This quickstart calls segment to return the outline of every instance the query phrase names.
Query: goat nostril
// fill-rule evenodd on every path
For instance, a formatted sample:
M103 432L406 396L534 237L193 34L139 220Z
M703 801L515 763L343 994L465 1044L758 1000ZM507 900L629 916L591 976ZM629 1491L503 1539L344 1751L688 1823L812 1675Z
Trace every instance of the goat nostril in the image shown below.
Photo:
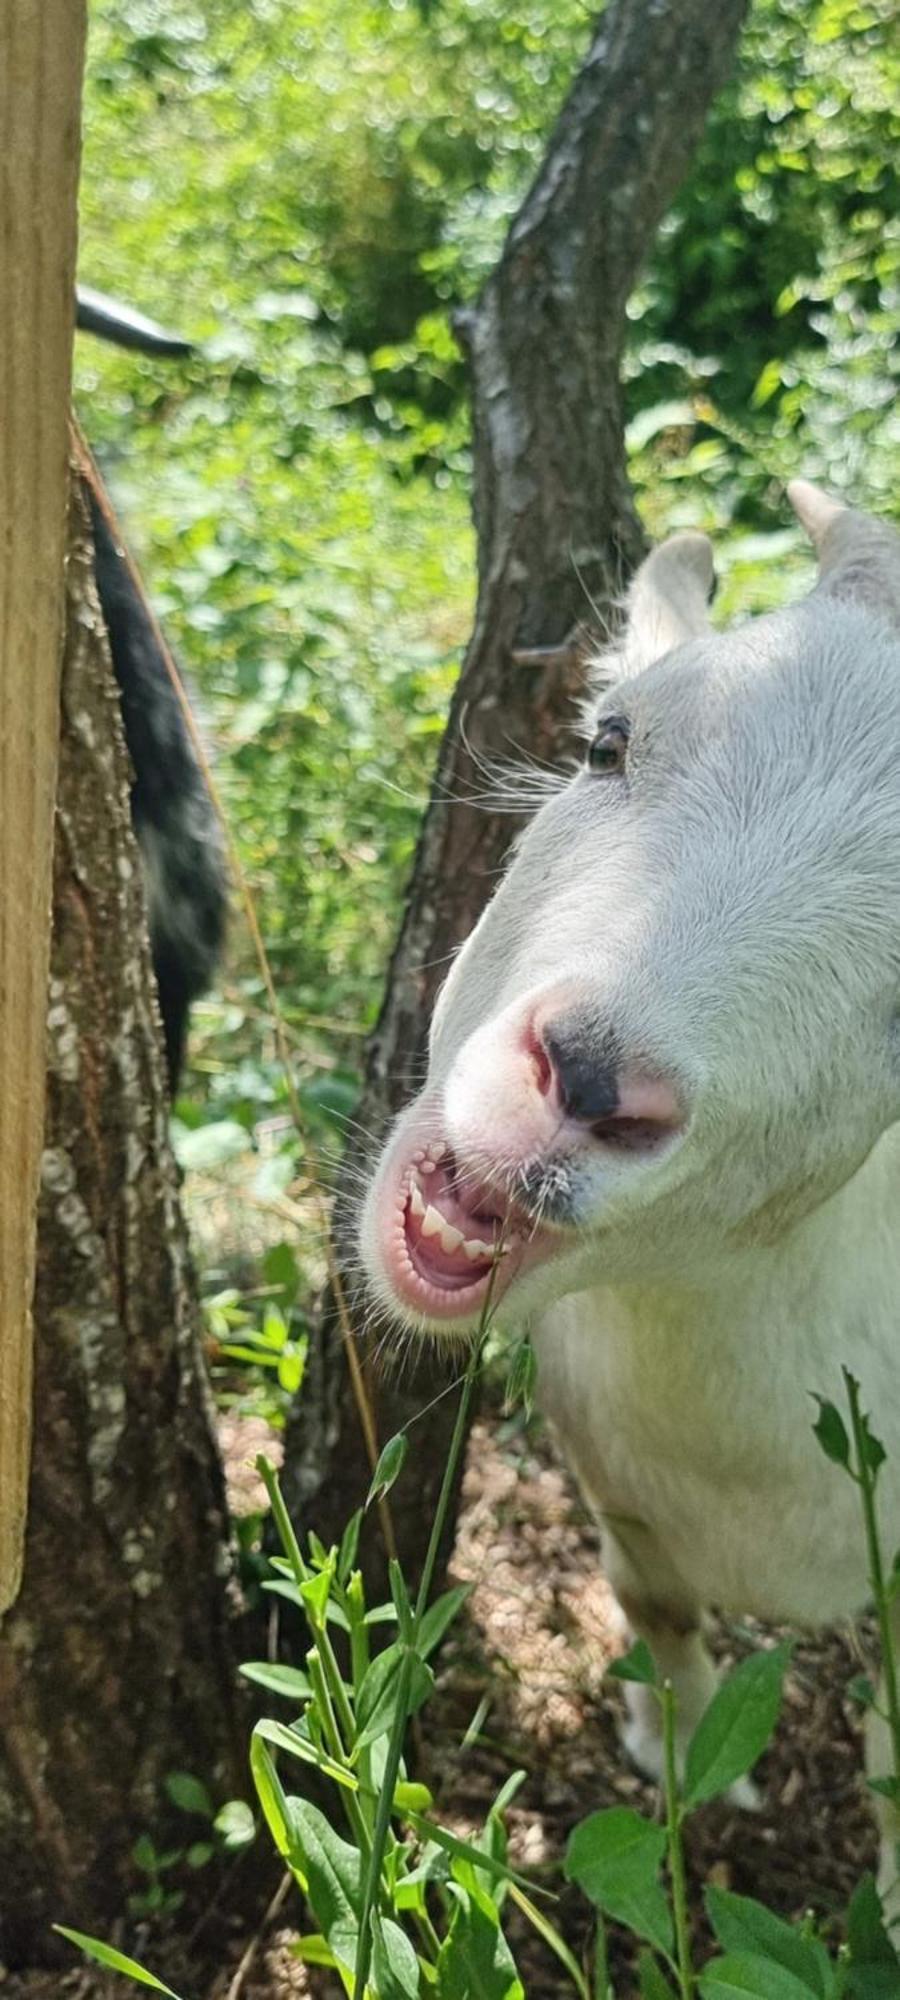
M684 1128L683 1110L671 1086L661 1078L626 1072L620 1080L618 1107L613 1117L594 1122L592 1129L594 1137L617 1150L646 1154L652 1152Z
M526 1041L527 1051L533 1066L537 1088L541 1095L547 1097L552 1093L554 1080L553 1065L538 1032L531 1028L527 1032Z
M570 1119L588 1125L614 1117L618 1108L618 1085L616 1064L611 1054L604 1048L589 1049L577 1042L567 1042L562 1034L547 1030L544 1037L545 1048L563 1112Z

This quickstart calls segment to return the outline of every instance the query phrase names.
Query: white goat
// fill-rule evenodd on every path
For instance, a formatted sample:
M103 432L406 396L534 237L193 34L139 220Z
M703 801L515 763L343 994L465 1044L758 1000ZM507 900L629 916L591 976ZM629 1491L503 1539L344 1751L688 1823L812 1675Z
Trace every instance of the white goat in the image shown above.
M688 1735L715 1687L701 1619L709 1603L782 1621L819 1622L857 1612L868 1595L864 1540L852 1482L826 1462L812 1432L812 1391L843 1403L841 1364L853 1370L889 1455L878 1488L890 1551L900 1543L900 536L797 481L789 498L820 552L820 581L805 602L721 633L706 622L713 557L704 536L677 535L648 557L631 587L626 630L593 695L586 765L537 812L496 895L456 960L435 1011L427 1085L391 1133L366 1201L361 1242L374 1288L393 1313L424 1330L464 1334L478 1322L499 1233L511 1244L496 1275L499 1320L533 1327L541 1400L603 1525L606 1569L626 1615L675 1684L682 1732ZM632 1686L626 1744L645 1771L660 1769L656 1704ZM883 1725L872 1717L867 1751L873 1771L891 1767ZM897 1818L883 1801L884 1875L893 1878Z

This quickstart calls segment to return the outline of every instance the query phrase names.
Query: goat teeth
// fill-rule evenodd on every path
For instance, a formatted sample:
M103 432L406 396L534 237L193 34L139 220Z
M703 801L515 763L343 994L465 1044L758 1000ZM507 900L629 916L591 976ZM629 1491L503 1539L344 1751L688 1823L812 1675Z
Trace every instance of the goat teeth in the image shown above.
M429 1204L425 1209L422 1221L422 1234L426 1237L440 1235L446 1226L444 1219L436 1208Z
M467 1259L472 1262L491 1257L493 1253L493 1246L480 1239L466 1239L463 1246Z
M425 1204L422 1193L415 1175L410 1184L410 1204L412 1215L418 1218L425 1216Z
M455 1252L463 1244L464 1240L462 1232L452 1225L445 1223L441 1231L440 1239L443 1250L448 1254Z

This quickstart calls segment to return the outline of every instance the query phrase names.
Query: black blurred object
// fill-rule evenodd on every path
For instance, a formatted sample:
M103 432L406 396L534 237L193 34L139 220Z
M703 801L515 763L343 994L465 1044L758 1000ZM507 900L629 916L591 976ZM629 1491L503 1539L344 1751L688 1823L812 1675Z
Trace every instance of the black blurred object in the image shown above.
M191 1003L211 985L223 945L227 902L226 862L219 824L175 686L172 680L146 605L135 582L122 545L118 542L95 492L88 487L95 551L95 577L121 700L124 729L134 775L131 796L132 821L144 868L150 936L172 1096L177 1092Z
M227 905L227 871L221 832L191 733L151 614L128 557L96 469L84 469L95 547L95 577L121 700L124 730L133 772L131 812L145 875L151 949L160 1005L170 1089L174 1097L182 1068L190 1005L212 982L223 944ZM193 344L96 292L77 287L77 326L115 344L161 357L190 355Z
M183 357L194 352L194 343L162 327L145 316L91 288L79 284L76 288L76 325L79 330L87 332L118 346L160 357Z

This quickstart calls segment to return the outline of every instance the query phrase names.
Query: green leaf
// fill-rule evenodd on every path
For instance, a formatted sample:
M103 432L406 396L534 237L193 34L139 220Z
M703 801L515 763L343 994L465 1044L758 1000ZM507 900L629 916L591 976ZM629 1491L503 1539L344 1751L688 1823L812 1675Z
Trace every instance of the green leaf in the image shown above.
M396 1909L413 1909L420 1911L426 1907L425 1890L428 1885L446 1883L450 1875L451 1863L447 1855L436 1843L428 1842L423 1849L419 1860L415 1866L399 1876L393 1891L393 1902Z
M283 1241L270 1247L262 1258L262 1274L266 1285L280 1287L288 1304L292 1302L299 1288L300 1273L295 1252L289 1243Z
M280 1387L287 1395L295 1396L301 1387L305 1370L306 1355L304 1350L296 1346L292 1345L282 1353L278 1363L278 1379Z
M779 359L772 359L766 363L757 380L751 396L751 408L756 409L763 407L779 389L782 383L782 365Z
M380 2000L419 2000L419 1964L415 1950L401 1927L391 1919L373 1915L373 1950L372 1963L375 1987Z
M872 1875L866 1874L855 1889L848 1911L847 1934L851 1968L849 1990L856 2000L896 2000L900 1993L900 1959L885 1925L881 1902Z
M289 1947L290 1954L306 1964L322 1966L333 1969L336 1964L335 1956L325 1938L320 1933L303 1935L294 1941Z
M890 1800L896 1804L900 1804L900 1781L897 1777L892 1776L876 1777L867 1779L867 1787L873 1792Z
M281 1785L275 1765L264 1740L261 1729L258 1724L251 1737L250 1756L251 1771L264 1817L278 1852L285 1861L289 1860L291 1851L291 1830L287 1798Z
M473 1584L464 1584L450 1589L435 1599L423 1616L419 1629L417 1649L425 1660L436 1650L450 1625L475 1588Z
M832 1403L816 1395L820 1415L812 1428L825 1455L835 1463L850 1469L850 1439L841 1415Z
M192 1131L176 1120L172 1121L172 1142L177 1161L185 1172L205 1172L247 1152L251 1145L250 1135L245 1127L236 1121L227 1119L203 1125Z
M206 1866L213 1857L216 1851L215 1847L209 1842L197 1842L191 1844L186 1851L185 1860L190 1869L198 1869Z
M344 1530L341 1540L337 1562L337 1579L342 1584L346 1584L355 1565L364 1510L359 1509L351 1517Z
M377 1498L385 1494L391 1489L403 1467L408 1452L408 1437L403 1433L398 1433L386 1442L380 1454L372 1478L366 1500L366 1508Z
M301 1583L299 1588L304 1607L313 1625L320 1624L324 1621L333 1575L330 1567L325 1567Z
M292 1845L298 1852L306 1879L308 1898L317 1920L332 1949L343 1956L344 1940L336 1941L336 1931L358 1931L363 1895L363 1863L359 1850L341 1838L318 1808L306 1800L290 1797L287 1802Z
M427 1697L434 1685L433 1673L424 1660L410 1648L398 1641L376 1657L367 1670L359 1690L356 1709L358 1729L355 1750L363 1748L391 1730L400 1691L400 1681L407 1655L411 1655L412 1663L406 1703L407 1717L415 1713Z
M516 1883L511 1882L508 1887L510 1897L518 1906L537 1932L562 1963L582 2000L590 2000L589 1988L581 1968L562 1936L543 1911L539 1909Z
M168 1997L168 2000L180 2000L178 1995L135 1961L92 1937L62 1925L53 1925L54 1930L74 1944L88 1957L99 1964L130 1978L140 1984Z
M479 1890L473 1876L470 1887L457 1902L449 1931L438 1957L437 2000L525 2000L524 1990L508 1945L501 1928L498 1913L489 1895Z
M354 1774L338 1764L298 1729L287 1727L270 1718L263 1718L256 1726L253 1734L255 1739L260 1739L315 1767L344 1788L354 1791L358 1789L358 1782Z
M165 1789L172 1803L184 1812L211 1820L214 1815L214 1806L207 1788L200 1780L188 1773L177 1771L168 1774L165 1779Z
M700 1976L698 1984L702 2000L749 2000L791 2000L809 2000L820 1993L819 1986L813 1987L767 1957L749 1954L734 1954L711 1962Z
M286 1345L288 1338L288 1326L281 1308L273 1302L268 1302L263 1313L262 1338L267 1344L277 1351L281 1351Z
M244 1800L234 1799L226 1802L215 1817L214 1826L228 1852L236 1851L247 1845L256 1837L256 1822L251 1808Z
M692 427L696 425L697 415L692 405L685 401L666 401L644 410L631 420L626 430L626 440L629 451L640 450L662 431L677 428Z
M666 1845L666 1831L630 1808L614 1808L595 1813L575 1828L566 1847L565 1876L577 1883L592 1902L662 1951L670 1953L673 1943L672 1919L668 1904L659 1882L659 1871Z
M239 1671L244 1678L251 1682L292 1700L296 1704L308 1700L311 1694L311 1684L306 1674L290 1666L262 1661L252 1661L241 1664Z
M783 1680L792 1650L789 1641L771 1650L758 1652L743 1661L727 1676L703 1715L688 1745L684 1779L684 1800L690 1807L720 1794L752 1767L771 1738L780 1710Z
M806 1983L810 1991L824 2000L829 1990L831 1972L827 1951L816 1941L802 1937L798 1931L755 1900L709 1885L705 1893L705 1901L711 1924L718 1943L726 1953L764 1956Z
M396 1812L413 1811L421 1814L429 1811L433 1803L432 1794L424 1784L411 1781L401 1781L396 1785L394 1795L394 1808Z
M863 1415L861 1419L862 1451L867 1465L872 1474L876 1477L881 1465L885 1462L887 1455L885 1448L880 1440L871 1430L868 1417Z
M638 1966L640 2000L677 2000L673 1989L660 1968L657 1960L647 1950L642 1950L639 1957Z
M404 1813L404 1817L423 1840L430 1840L455 1858L467 1860L477 1869L499 1881L516 1882L526 1890L533 1889L534 1885L520 1876L505 1863L452 1833L447 1829L407 1808Z
M606 1670L607 1677L653 1685L658 1684L658 1675L655 1662L649 1648L643 1639L638 1639L629 1652L613 1661Z
M529 1419L533 1411L537 1371L536 1357L530 1339L524 1337L518 1341L510 1359L504 1391L504 1414L511 1414L520 1404Z
M220 1353L225 1358L266 1368L277 1368L279 1359L262 1346L242 1345L226 1342L221 1345Z
M396 1615L400 1639L407 1644L412 1636L413 1612L408 1590L401 1566L397 1559L391 1558L389 1562L389 1577L392 1599Z
M886 1579L885 1586L887 1601L892 1603L900 1591L900 1551L896 1551L889 1574Z

